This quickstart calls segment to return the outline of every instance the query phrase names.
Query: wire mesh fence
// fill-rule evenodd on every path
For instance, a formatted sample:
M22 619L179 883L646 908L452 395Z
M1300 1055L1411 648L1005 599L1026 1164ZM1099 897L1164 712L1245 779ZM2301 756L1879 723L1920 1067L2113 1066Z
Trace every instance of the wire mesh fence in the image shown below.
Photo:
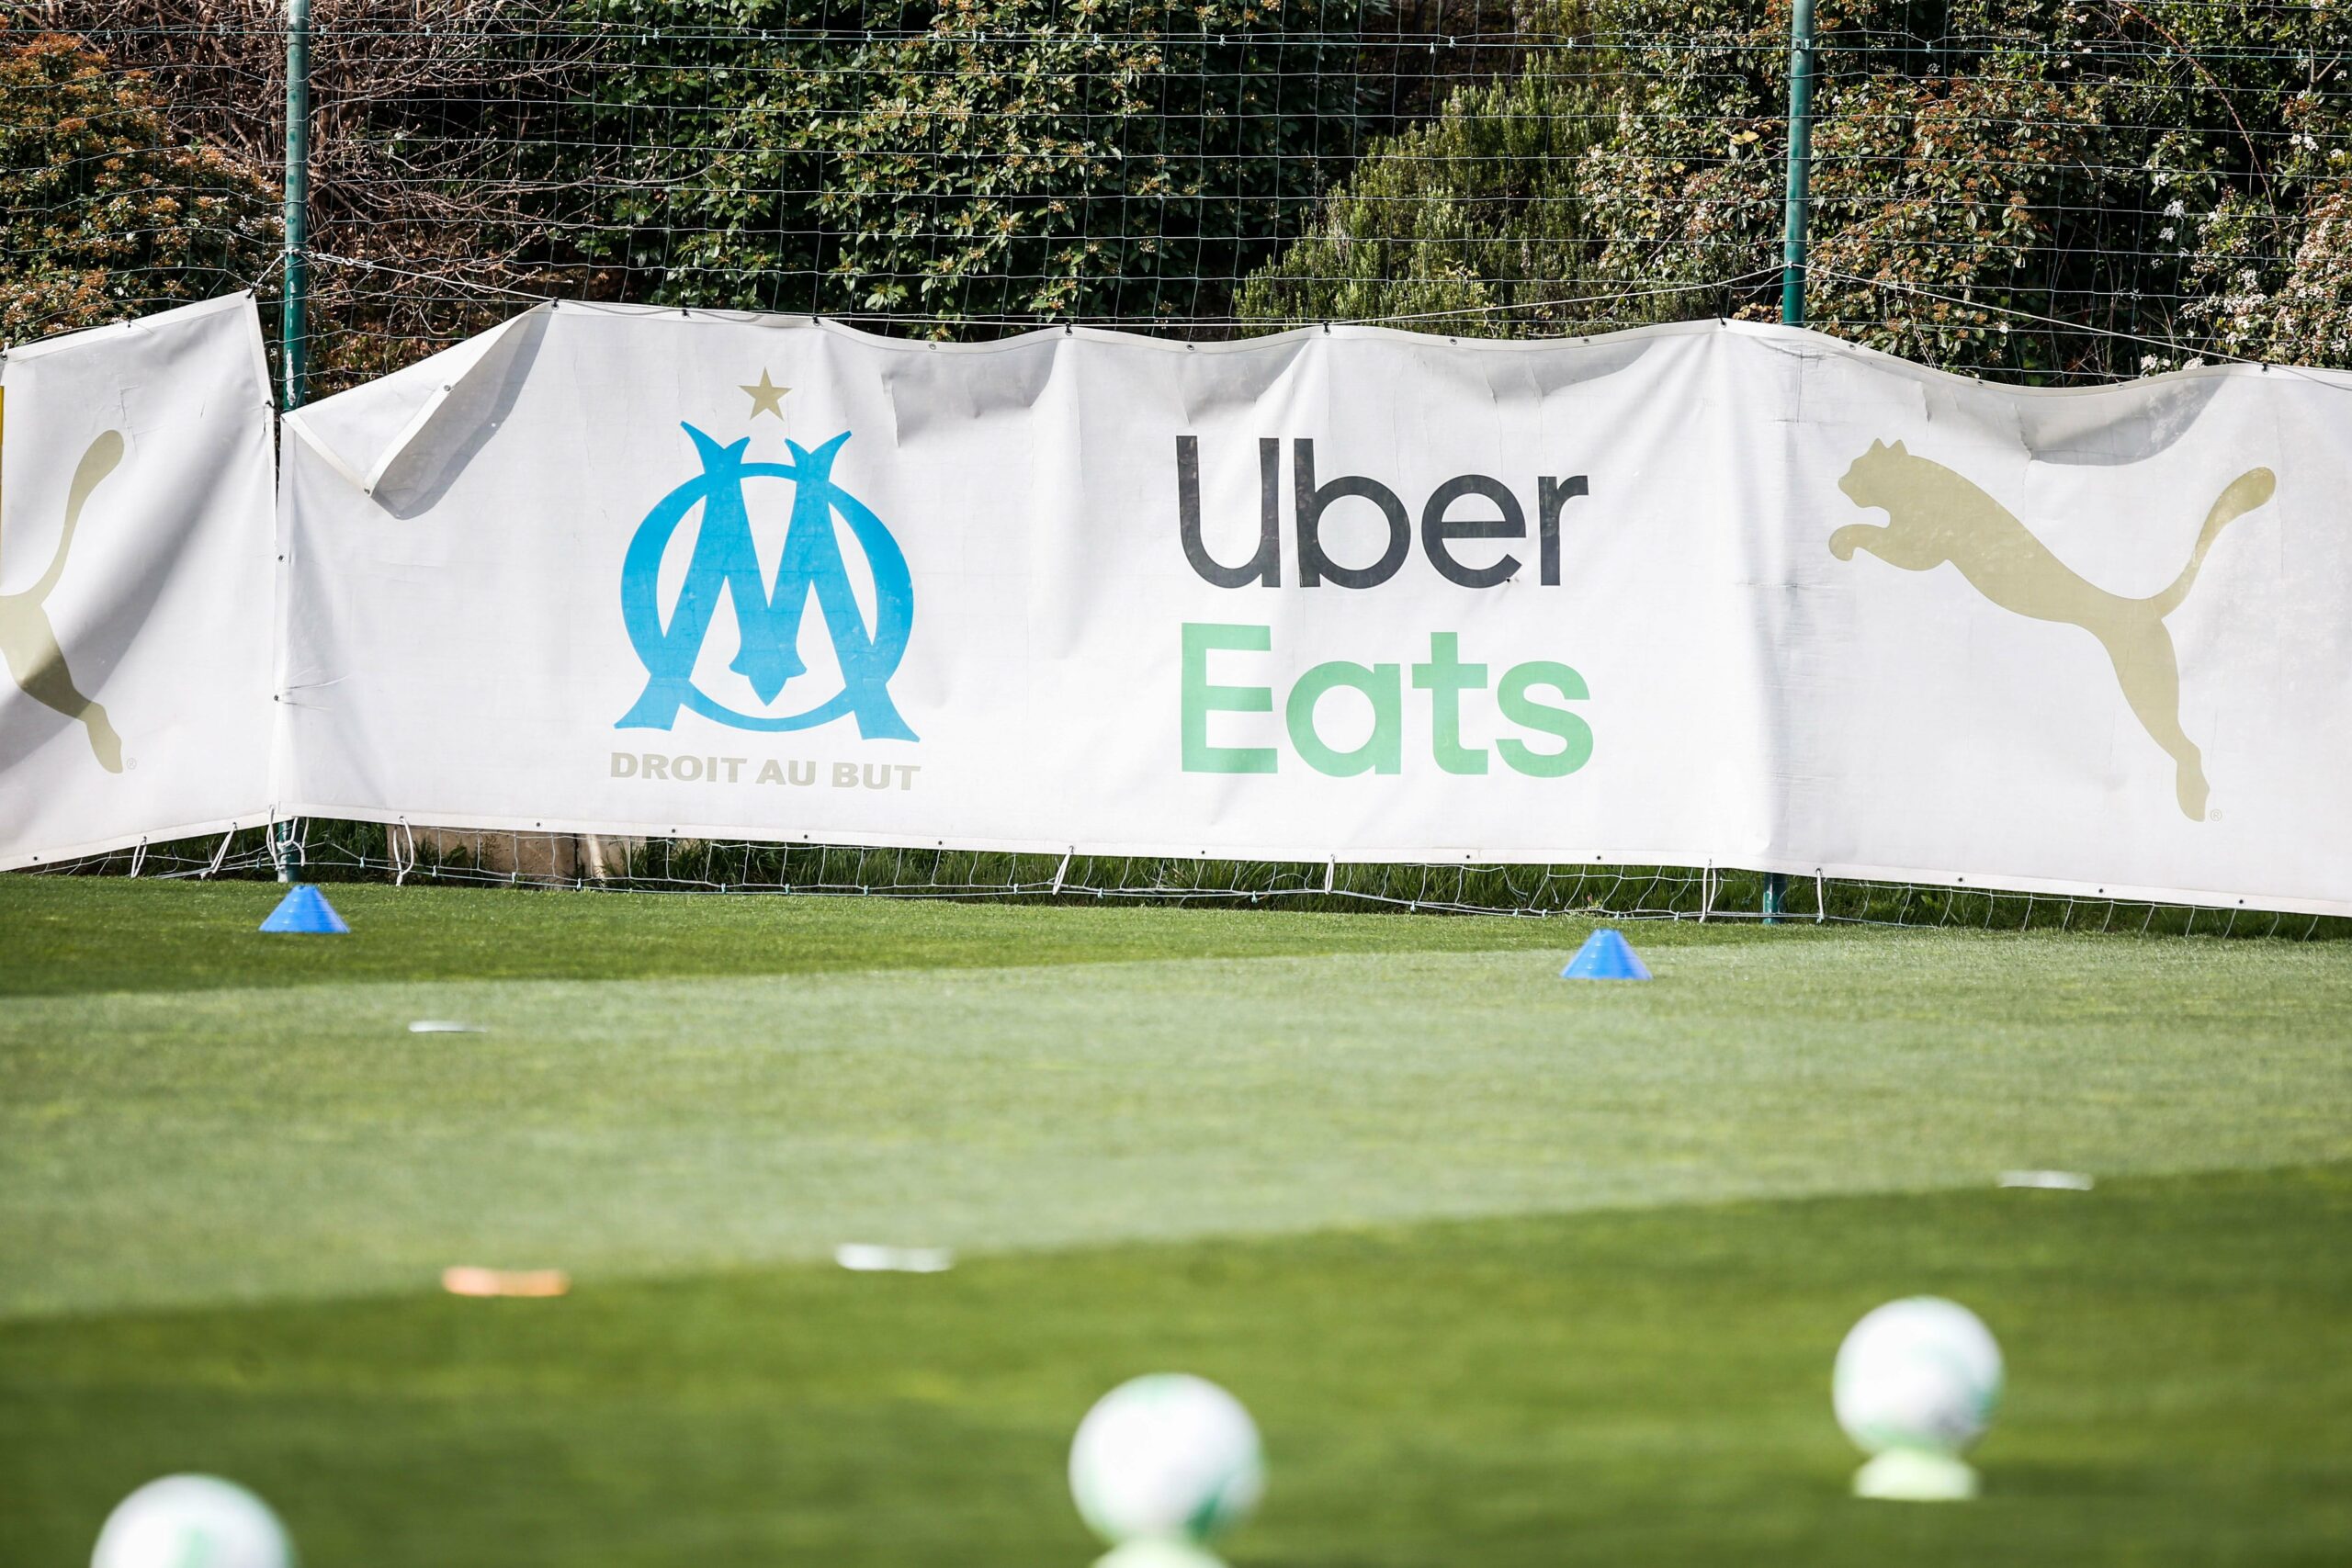
M1579 334L1665 320L1777 311L1790 17L1781 0L313 0L311 315L322 392L401 365L542 295L818 313L896 331L961 338L1069 321L1219 337L1333 319L1457 333ZM2352 365L2352 7L2195 0L1831 0L1818 14L1809 322L1929 364L2044 383L2098 381L2214 356ZM12 340L275 275L284 127L284 18L276 0L20 0L4 15L7 333Z
M2117 897L2022 893L1990 886L1784 876L1768 899L1765 875L1743 868L1569 864L1288 863L1179 857L1021 853L796 842L681 840L299 820L287 831L253 829L129 849L44 868L54 873L172 879L229 877L617 892L849 896L1567 918L1871 925L2300 940L2352 940L2352 920L2233 905L2167 905Z
M399 368L547 297L823 314L884 332L963 340L1069 321L1217 339L1335 320L1465 335L1581 335L1670 320L1778 315L1791 47L1787 0L311 0L308 325L314 394ZM1808 324L1927 364L2035 385L2089 385L2222 357L2352 367L2352 5L2156 0L1821 0L1815 71ZM279 0L0 0L0 342L15 343L243 287L279 308L288 23ZM945 857L910 871L903 852L580 840L392 843L379 828L315 826L309 872L645 886L920 890L941 895L1322 898L1412 907L1724 914L1756 906L1747 874L1612 868L1315 867ZM2242 914L1797 880L1792 916L2244 929ZM254 840L104 859L115 870L249 872L276 864Z

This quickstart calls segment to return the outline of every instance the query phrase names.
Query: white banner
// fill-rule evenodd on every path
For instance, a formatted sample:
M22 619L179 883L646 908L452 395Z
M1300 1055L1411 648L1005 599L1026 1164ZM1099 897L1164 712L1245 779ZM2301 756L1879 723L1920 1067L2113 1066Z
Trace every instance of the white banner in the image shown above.
M271 400L253 297L242 294L17 348L0 356L0 868L22 867L139 843L257 824L268 819L274 645Z
M1498 344L1344 327L1215 345L1064 331L966 347L878 338L803 320L560 305L288 420L288 626L279 800L291 812L443 826L984 849L1306 860L1708 864L2352 913L2352 377L2215 367L2118 388L2053 392L1995 389L1780 327L1696 323L1578 342Z

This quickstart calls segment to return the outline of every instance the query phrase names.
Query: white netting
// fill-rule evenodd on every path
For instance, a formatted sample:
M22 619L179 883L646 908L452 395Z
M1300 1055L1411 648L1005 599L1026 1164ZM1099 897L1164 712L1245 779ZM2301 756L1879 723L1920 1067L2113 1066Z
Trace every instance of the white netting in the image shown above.
M2310 939L2352 936L2352 920L2236 906L2193 906L1923 884L1787 876L1732 867L1314 863L982 852L496 831L299 820L279 827L128 849L40 868L43 874L107 874L162 878L256 877L595 890L1173 904L1551 917L1833 923Z

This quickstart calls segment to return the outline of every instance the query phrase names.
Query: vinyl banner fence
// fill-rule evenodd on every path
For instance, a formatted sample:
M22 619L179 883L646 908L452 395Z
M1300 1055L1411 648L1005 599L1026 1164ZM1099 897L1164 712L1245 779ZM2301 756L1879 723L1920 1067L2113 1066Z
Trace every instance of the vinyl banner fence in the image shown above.
M14 349L0 357L0 869L266 821L272 736L273 581L272 406L254 300L243 294Z
M2082 392L2007 390L1917 368L1796 330L1701 322L1578 342L1496 344L1341 327L1215 345L1059 330L970 347L884 339L808 321L562 305L290 418L284 485L288 527L280 810L461 828L1284 860L1669 863L2352 912L2352 378L2230 367Z

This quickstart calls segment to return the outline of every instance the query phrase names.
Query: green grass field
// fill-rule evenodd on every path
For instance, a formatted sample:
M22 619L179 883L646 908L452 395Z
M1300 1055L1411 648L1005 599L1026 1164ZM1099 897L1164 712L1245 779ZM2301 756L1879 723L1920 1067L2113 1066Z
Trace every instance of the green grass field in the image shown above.
M350 938L259 937L277 888L0 877L0 1564L76 1564L120 1494L171 1469L234 1475L279 1505L312 1568L705 1563L1070 1565L1091 1557L1061 1480L1069 1432L1097 1393L1140 1371L1191 1370L1227 1383L1260 1417L1272 1464L1267 1505L1226 1552L1236 1568L1441 1565L2342 1563L2352 1551L2352 944L1677 925L1629 929L1660 976L1650 986L1567 985L1554 976L1588 928L1564 921L336 887ZM1830 1356L1854 1317L1887 1297L1927 1291L1966 1301L2003 1339L2011 1382L1977 1506L1940 1508L1856 1502L1826 1395ZM451 1263L569 1269L574 1292L558 1301L462 1301L436 1285ZM851 1275L829 1261L850 1240L956 1247L946 1275ZM2090 1193L1996 1190L2004 1168L2092 1171ZM478 1025L479 1033L411 1034L427 1018Z

